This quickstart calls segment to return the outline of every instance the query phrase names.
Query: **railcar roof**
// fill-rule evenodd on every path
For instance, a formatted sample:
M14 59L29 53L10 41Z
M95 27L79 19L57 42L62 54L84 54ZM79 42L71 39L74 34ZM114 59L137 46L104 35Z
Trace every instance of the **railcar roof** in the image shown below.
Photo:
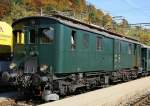
M150 49L150 46L149 46L142 44L143 49L144 48L146 48Z
M67 25L71 27L73 27L87 31L95 33L100 34L107 37L121 40L133 43L140 44L142 44L137 41L137 40L124 36L120 34L115 33L101 28L97 26L85 23L78 20L67 17L60 15L54 15L49 17L47 16L37 16L25 17L17 20L11 25L13 26L17 23L27 19L38 18L52 19L57 21L63 24Z

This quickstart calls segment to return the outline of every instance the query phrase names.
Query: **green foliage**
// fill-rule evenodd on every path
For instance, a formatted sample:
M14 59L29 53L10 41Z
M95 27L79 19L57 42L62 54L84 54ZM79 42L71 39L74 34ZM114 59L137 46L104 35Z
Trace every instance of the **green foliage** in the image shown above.
M24 1L22 0L11 0L9 1L13 4L23 4Z

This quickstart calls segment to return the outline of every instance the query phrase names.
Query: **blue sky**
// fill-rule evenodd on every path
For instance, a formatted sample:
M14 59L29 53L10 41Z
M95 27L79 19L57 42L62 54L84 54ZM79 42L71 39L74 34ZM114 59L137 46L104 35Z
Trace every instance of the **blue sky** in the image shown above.
M86 0L90 3L96 6L97 9L101 9L109 13L111 14L109 15L116 16L123 16L127 19L130 24L139 23L150 23L150 0Z

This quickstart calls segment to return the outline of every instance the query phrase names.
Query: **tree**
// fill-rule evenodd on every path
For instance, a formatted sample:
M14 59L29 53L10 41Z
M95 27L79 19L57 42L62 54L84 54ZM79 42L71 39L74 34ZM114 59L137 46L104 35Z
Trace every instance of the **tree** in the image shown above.
M10 1L8 0L1 0L0 3L0 19L2 19L6 14L7 16L7 14L10 10Z
M11 9L8 15L3 18L3 21L5 21L11 24L13 20L13 19L17 19L27 16L35 15L34 14L31 10L31 12L27 11L27 10L24 5L17 4L13 3L12 5L11 3Z
M90 23L95 23L96 21L96 10L95 6L91 5L87 5L88 17L89 24Z
M107 14L103 16L103 22L102 23L103 27L109 30L113 30L113 23L112 25L113 21L112 23L112 17L108 14Z
M104 14L99 8L96 12L96 24L100 26L102 26L103 22L103 18Z

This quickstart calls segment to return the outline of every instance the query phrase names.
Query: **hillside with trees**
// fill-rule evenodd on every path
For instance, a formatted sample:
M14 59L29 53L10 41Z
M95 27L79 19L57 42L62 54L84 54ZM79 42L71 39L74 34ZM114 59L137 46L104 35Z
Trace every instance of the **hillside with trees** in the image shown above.
M95 6L91 4L86 2L86 0L1 0L0 3L0 20L5 21L11 24L15 18L16 19L21 18L27 16L31 16L40 15L42 10L42 14L44 15L48 15L55 11L58 11L69 17L73 17L82 21L90 24L94 24L106 29L114 32L119 33L125 36L129 36L139 40L143 43L150 45L150 29L148 29L141 27L138 26L134 27L131 26L126 19L122 19L119 23L113 19L115 18L110 15L105 13L101 10L96 8Z

